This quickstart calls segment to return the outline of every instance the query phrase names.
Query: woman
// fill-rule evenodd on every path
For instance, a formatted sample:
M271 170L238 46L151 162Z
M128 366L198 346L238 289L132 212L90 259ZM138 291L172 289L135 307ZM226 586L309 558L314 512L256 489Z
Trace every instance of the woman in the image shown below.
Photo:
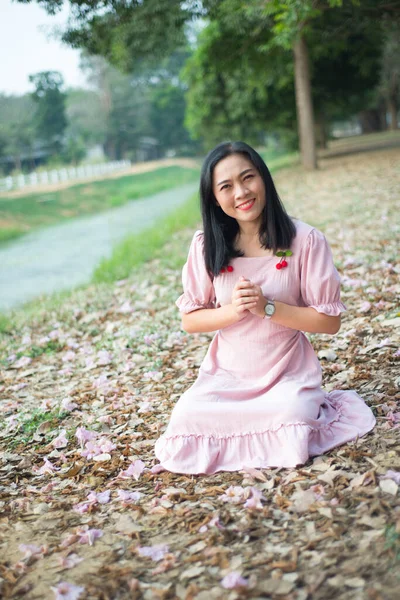
M195 232L183 272L184 294L176 301L182 315L183 328L189 333L217 331L199 370L198 379L181 397L174 408L166 431L156 442L155 453L164 468L175 473L209 474L219 471L235 471L245 468L294 467L305 463L309 458L363 435L374 427L375 419L371 410L355 392L336 390L326 394L321 388L321 368L312 346L303 332L336 334L340 328L340 314L347 309L340 299L340 277L334 265L331 250L323 234L313 227L288 215L280 201L267 166L255 150L243 142L227 142L219 145L207 155L202 169L200 191L204 232Z

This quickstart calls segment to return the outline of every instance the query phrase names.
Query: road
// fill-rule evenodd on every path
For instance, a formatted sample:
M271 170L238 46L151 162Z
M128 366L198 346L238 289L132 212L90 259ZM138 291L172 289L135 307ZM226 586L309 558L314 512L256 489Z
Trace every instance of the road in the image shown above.
M103 257L109 257L115 244L129 234L136 233L152 225L161 217L166 215L181 204L198 189L198 183L190 183L175 189L162 192L153 196L130 202L124 205L97 215L72 220L65 223L34 231L0 248L0 311L7 311L41 295L72 288L89 281L94 269Z

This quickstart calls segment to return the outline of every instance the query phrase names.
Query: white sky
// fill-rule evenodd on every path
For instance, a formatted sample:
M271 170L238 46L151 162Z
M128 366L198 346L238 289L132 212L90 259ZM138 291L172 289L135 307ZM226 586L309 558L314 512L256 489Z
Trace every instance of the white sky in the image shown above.
M22 94L33 91L33 87L28 78L30 74L34 74L41 71L56 70L62 73L66 87L86 87L84 77L79 70L79 51L70 48L53 39L49 39L52 29L58 25L65 25L69 12L68 4L56 16L50 16L35 2L28 4L21 4L8 0L0 0L0 93L12 94Z

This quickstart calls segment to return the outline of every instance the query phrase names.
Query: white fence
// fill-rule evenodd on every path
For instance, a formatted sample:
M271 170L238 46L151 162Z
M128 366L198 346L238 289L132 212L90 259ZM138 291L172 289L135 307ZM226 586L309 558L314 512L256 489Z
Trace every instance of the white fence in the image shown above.
M131 161L126 160L112 162L93 165L89 165L77 167L66 167L49 171L33 172L27 175L21 174L13 177L9 176L0 180L0 192L5 192L22 188L27 187L47 185L61 182L79 180L87 178L92 178L101 175L126 169L131 166Z

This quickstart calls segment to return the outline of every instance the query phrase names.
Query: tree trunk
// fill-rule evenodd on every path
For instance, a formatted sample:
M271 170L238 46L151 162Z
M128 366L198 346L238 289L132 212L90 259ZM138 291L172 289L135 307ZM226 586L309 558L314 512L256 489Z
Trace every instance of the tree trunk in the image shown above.
M318 148L323 149L327 149L327 144L326 125L324 115L321 113L319 113L316 119L315 127L316 133L316 139Z
M301 156L302 163L305 169L312 170L317 169L317 162L315 138L314 125L313 109L311 93L311 87L309 67L308 50L304 38L300 36L295 43L294 48L295 78L296 104Z
M363 111L359 115L359 121L362 129L362 133L366 134L379 131L382 131L382 125L379 110L377 109L368 109Z
M400 127L398 127L397 108L396 98L395 97L391 97L388 101L388 109L390 116L391 121L390 128L392 130L396 130Z

